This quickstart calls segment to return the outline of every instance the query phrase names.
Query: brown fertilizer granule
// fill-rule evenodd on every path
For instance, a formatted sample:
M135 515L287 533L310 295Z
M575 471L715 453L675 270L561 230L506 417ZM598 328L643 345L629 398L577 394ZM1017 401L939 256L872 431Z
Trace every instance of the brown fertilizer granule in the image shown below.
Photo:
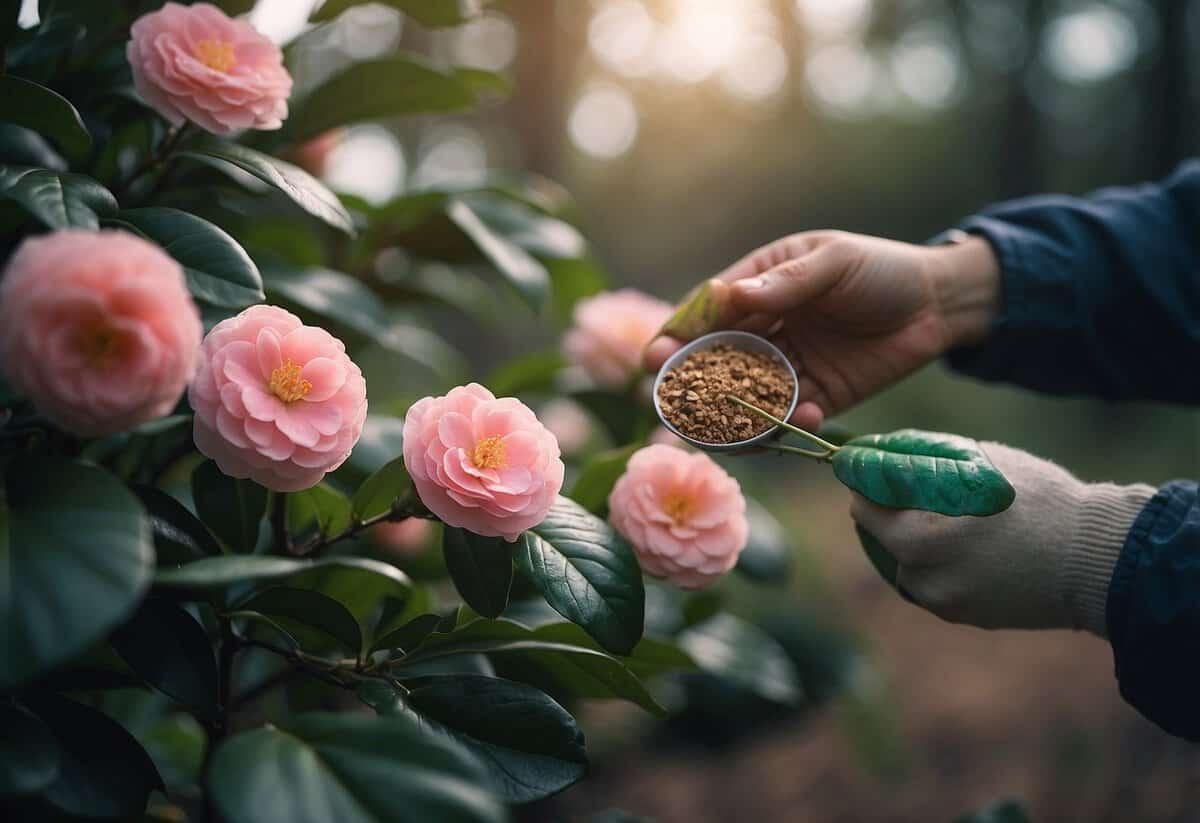
M710 349L691 352L681 364L664 375L658 390L658 398L664 416L681 434L703 443L726 444L747 440L771 428L772 423L728 399L726 394L732 394L778 417L782 417L788 411L794 388L792 377L786 366L766 354L741 350L728 345L719 345Z

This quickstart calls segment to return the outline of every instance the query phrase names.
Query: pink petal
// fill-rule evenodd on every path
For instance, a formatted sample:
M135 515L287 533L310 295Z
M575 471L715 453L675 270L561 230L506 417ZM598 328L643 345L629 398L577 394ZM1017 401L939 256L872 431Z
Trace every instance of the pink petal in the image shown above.
M310 383L311 387L303 399L310 403L319 402L327 400L340 390L346 380L346 370L339 362L327 357L317 357L307 362L301 370L300 377Z

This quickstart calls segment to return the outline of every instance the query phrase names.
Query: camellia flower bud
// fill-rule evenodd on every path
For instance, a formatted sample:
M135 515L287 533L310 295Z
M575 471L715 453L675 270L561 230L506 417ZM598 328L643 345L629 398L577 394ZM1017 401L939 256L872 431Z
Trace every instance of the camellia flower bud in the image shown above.
M199 312L187 290L182 267L159 247L128 232L69 229L24 240L13 256L0 286L0 366L17 389L28 395L42 412L62 428L86 437L114 433L171 413L194 373L202 329Z
M187 120L214 134L224 134L242 129L274 130L280 128L288 113L287 100L292 88L292 78L283 64L282 51L244 19L229 18L222 10L208 3L184 5L168 1L160 10L143 15L132 25L127 54L137 92L166 119L177 127Z
M303 325L293 314L275 306L257 305L216 325L203 340L199 369L187 395L195 412L194 433L197 449L215 461L222 472L235 478L249 478L274 491L287 492L310 488L343 463L360 437L367 410L366 387L361 371L346 354L344 345L322 328Z
M640 368L642 352L673 313L669 304L634 289L622 289L617 291L601 293L577 302L574 311L574 326L564 338L563 349L568 360L581 367L598 385L615 389L624 388Z
M406 416L403 433L403 458L422 503L445 523L486 536L501 536L511 542L544 519L561 488L565 471L557 441L529 408L515 398L497 398L483 386L472 384L453 389L444 397L427 397L412 405Z
M667 445L649 445L634 454L609 496L610 522L632 545L645 573L666 579L683 589L704 588L734 567L749 537L746 503L738 482L703 452L689 452Z

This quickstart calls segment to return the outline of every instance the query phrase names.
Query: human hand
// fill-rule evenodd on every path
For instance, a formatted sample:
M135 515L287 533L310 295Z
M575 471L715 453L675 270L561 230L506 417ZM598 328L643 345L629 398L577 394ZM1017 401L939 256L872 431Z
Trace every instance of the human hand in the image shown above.
M791 420L800 427L815 431L826 417L843 410L928 363L952 347L984 339L999 303L999 268L988 242L974 237L957 245L929 247L834 231L815 231L788 236L752 253L713 279L711 296L720 310L716 328L737 328L772 337L792 357L800 378L799 404ZM682 343L673 337L659 336L647 348L644 360L648 370L656 371Z
M850 506L851 517L895 558L899 565L895 584L917 603L945 620L988 628L1082 628L1104 636L1107 589L1118 555L1135 518L1156 490L1145 485L1086 484L1054 463L997 443L983 443L982 449L1016 489L1016 499L1008 510L990 517L948 517L923 511L890 509L877 505L856 494Z

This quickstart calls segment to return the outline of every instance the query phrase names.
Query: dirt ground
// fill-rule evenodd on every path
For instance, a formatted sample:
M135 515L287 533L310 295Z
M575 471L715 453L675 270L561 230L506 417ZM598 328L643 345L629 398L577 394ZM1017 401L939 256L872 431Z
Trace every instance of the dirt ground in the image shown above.
M889 779L871 773L849 743L836 707L719 751L677 746L629 747L604 757L585 780L537 810L533 820L583 820L598 810L617 807L666 823L703 823L721 821L944 822L1003 797L1022 800L1034 822L1180 823L1200 820L1200 748L1167 735L1122 702L1116 688L1109 645L1095 638L1071 632L990 632L946 624L900 600L874 575L841 526L830 526L830 573L856 624L872 641L879 667L889 679L896 698L900 738L907 752L905 777Z

